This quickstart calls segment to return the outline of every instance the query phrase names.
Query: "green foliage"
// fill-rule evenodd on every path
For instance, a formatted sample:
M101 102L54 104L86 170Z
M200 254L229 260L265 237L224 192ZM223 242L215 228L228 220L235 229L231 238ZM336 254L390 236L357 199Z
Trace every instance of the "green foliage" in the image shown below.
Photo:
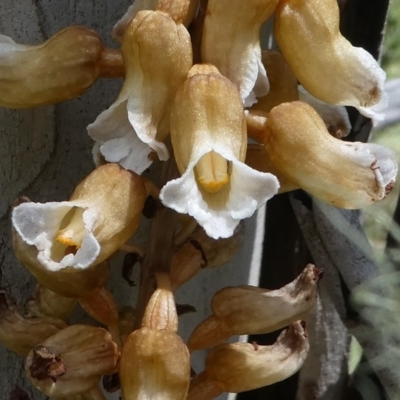
M382 64L384 68L387 72L389 77L396 77L400 76L400 0L392 0L389 7L389 11L384 42L382 57Z

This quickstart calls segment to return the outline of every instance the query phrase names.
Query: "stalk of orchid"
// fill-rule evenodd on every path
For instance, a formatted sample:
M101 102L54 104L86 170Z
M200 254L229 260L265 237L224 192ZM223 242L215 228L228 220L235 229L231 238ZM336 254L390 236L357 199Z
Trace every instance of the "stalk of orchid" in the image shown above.
M105 398L98 387L101 376L119 373L123 400L212 399L224 392L241 392L287 379L301 368L310 346L305 321L315 305L322 266L308 265L296 279L276 291L250 286L225 287L215 294L211 304L212 315L198 325L186 344L178 333L178 317L174 293L203 269L219 267L231 259L244 241L244 221L276 194L301 188L321 200L341 208L361 208L387 197L396 179L397 165L393 152L381 146L342 141L351 128L344 105L354 106L367 117L380 118L374 107L384 102L384 72L366 51L351 46L339 33L337 3L333 0L298 1L279 0L136 0L113 29L112 35L120 44L120 50L105 49L98 34L85 26L67 27L39 46L19 45L6 36L0 35L0 106L12 108L28 108L65 101L84 93L98 78L125 77L119 97L88 126L96 167L76 188L68 201L39 203L20 198L11 213L14 254L39 283L22 316L2 292L0 296L0 342L27 359L26 372L33 385L53 399L75 399L75 395L94 400ZM110 277L109 261L116 253L136 251L141 269L138 300L120 309L107 285ZM272 332L286 327L272 346L238 343L222 343L232 336ZM275 32L280 51L261 51L260 26L272 16L276 17ZM151 202L155 210L146 245L131 243ZM68 325L70 315L77 303L106 329L84 325ZM211 347L204 371L191 378L190 352ZM141 176L149 168L160 171L158 183ZM326 70L338 79L325 83ZM259 143L248 146L248 136ZM332 57L323 56L330 49ZM29 73L22 67L29 63Z

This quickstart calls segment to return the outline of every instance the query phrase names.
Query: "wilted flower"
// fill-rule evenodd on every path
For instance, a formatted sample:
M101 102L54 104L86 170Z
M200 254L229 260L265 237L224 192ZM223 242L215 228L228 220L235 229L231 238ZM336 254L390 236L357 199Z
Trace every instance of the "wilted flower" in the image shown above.
M187 400L209 400L213 399L223 392L238 393L273 384L288 378L300 369L306 358L309 348L309 343L305 327L302 322L295 322L288 329L281 333L276 342L270 346L261 346L254 344L240 342L220 345L211 350L206 359L205 371L194 378L191 383Z
M12 221L18 240L29 246L35 246L37 253L37 260L46 270L55 271L70 267L77 269L85 269L103 262L131 237L138 227L146 196L144 185L140 177L114 164L107 164L96 169L77 186L69 201L44 203L25 202L15 207L12 213Z
M113 105L98 116L95 122L88 126L88 131L91 137L100 143L100 152L108 162L117 162L124 167L140 174L151 165L152 161L149 156L153 149L161 160L169 159L169 154L166 146L163 142L167 139L170 129L170 112L173 98L178 87L184 80L192 64L192 51L189 33L182 24L177 24L169 15L159 11L140 11L133 19L124 35L122 50L126 71L124 84L119 96Z
M398 169L395 154L392 150L376 144L342 141L330 135L324 122L313 108L305 103L299 102L284 103L274 108L267 117L264 144L271 162L282 175L287 177L287 179L321 200L338 207L352 209L361 208L383 199L392 190Z
M212 347L234 335L270 333L284 327L295 321L305 318L316 303L317 295L317 284L322 272L310 263L295 280L279 289L275 290L269 290L252 286L227 287L220 290L214 295L211 305L213 315L204 320L194 331L188 341L188 346L191 351Z
M82 26L71 26L60 31L42 44L35 46L19 45L7 36L0 35L0 106L14 108L25 108L41 106L71 99L81 94L87 89L101 76L122 76L124 72L121 54L115 50L105 49L98 34L89 28Z
M55 398L70 396L83 393L91 389L97 385L102 375L115 372L118 363L119 353L117 345L112 341L111 336L107 331L101 328L83 325L72 325L51 336L32 349L27 358L25 368L29 378L33 385L48 396Z
M268 93L269 87L267 75L261 60L260 33L261 26L273 13L279 0L253 0L244 2L240 0L209 0L203 30L201 55L203 62L215 65L221 73L233 82L239 90L241 98L246 107L256 102L256 97L263 96Z
M182 177L168 182L161 191L160 198L165 205L179 212L192 215L211 237L215 238L231 236L240 220L251 216L255 210L276 194L279 187L278 181L273 175L259 172L252 169L244 164L247 143L246 126L242 103L236 88L229 80L222 76L214 66L204 64L194 66L190 71L187 79L180 87L175 97L171 115L171 138L177 165Z
M339 8L336 0L310 0L306 1L288 0L282 0L277 6L275 18L275 33L279 48L296 76L305 89L318 99L330 104L344 105L356 107L362 114L368 117L381 118L373 110L377 111L386 105L386 96L384 92L384 83L386 75L377 62L367 51L362 48L352 46L341 34L339 30Z

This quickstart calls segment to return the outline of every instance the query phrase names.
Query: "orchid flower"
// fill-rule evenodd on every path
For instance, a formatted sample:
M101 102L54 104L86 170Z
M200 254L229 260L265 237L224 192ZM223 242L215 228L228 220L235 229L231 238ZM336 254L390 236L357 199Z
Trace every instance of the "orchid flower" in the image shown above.
M220 74L215 65L194 65L190 71L187 79L179 88L172 108L171 119L171 139L178 168L182 176L167 183L161 191L160 198L165 205L181 213L186 213L194 217L205 230L208 235L214 238L231 236L240 220L251 216L255 210L277 193L279 186L277 178L273 174L258 172L244 164L247 145L246 123L241 98L234 84Z

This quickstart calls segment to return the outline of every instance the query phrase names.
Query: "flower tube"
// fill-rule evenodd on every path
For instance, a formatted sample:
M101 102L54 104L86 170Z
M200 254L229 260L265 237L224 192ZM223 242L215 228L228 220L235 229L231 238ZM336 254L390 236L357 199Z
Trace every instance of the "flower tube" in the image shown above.
M8 37L0 34L0 105L9 108L28 108L46 105L68 100L80 95L94 83L100 76L120 76L124 75L124 69L121 54L114 50L104 48L101 39L97 33L85 26L71 26L62 30L40 45L32 46L18 44Z
M354 142L345 142L330 135L323 120L312 107L301 101L284 103L276 107L269 113L263 142L270 160L277 170L290 181L319 199L337 207L352 209L362 208L383 199L392 190L398 169L395 153L391 150L377 144Z
M209 0L203 30L201 54L203 62L213 64L219 69L221 73L233 82L238 88L242 99L246 107L252 105L257 101L256 97L263 96L267 94L270 89L266 72L261 60L260 33L261 26L273 13L279 0L253 0L244 2L240 0Z
M236 87L227 79L220 74L216 67L204 64L194 66L189 73L187 80L180 87L176 95L171 114L171 139L178 168L182 176L167 183L161 190L160 197L165 206L175 209L177 212L192 215L210 236L215 238L231 236L241 220L251 216L255 210L278 192L279 184L275 176L268 173L262 173L254 170L244 164L247 143L246 126L242 103Z
M114 164L107 164L96 169L77 186L69 201L44 203L25 202L15 207L12 213L12 223L17 237L15 243L22 242L21 246L33 246L36 250L36 261L30 260L33 264L37 262L49 271L57 271L67 268L82 270L99 264L110 256L133 235L138 227L146 196L144 185L140 177ZM26 257L21 253L22 258Z
M330 104L353 106L357 108L362 114L370 118L381 119L380 115L375 112L384 107L387 100L384 91L384 83L386 75L372 55L362 48L352 46L341 34L339 30L339 8L336 0L310 0L306 1L288 0L281 0L277 6L275 20L275 34L280 50L298 79L307 91L320 100Z
M136 14L124 35L122 49L126 70L124 85L119 96L113 105L99 115L95 122L88 126L89 135L100 144L100 152L108 162L116 162L125 168L136 172L140 174L151 165L152 161L149 156L154 149L161 161L169 158L169 154L166 146L163 142L168 138L170 127L170 112L173 98L178 87L184 80L192 64L192 49L189 34L183 24L177 24L169 15L159 11L150 11L144 10Z

